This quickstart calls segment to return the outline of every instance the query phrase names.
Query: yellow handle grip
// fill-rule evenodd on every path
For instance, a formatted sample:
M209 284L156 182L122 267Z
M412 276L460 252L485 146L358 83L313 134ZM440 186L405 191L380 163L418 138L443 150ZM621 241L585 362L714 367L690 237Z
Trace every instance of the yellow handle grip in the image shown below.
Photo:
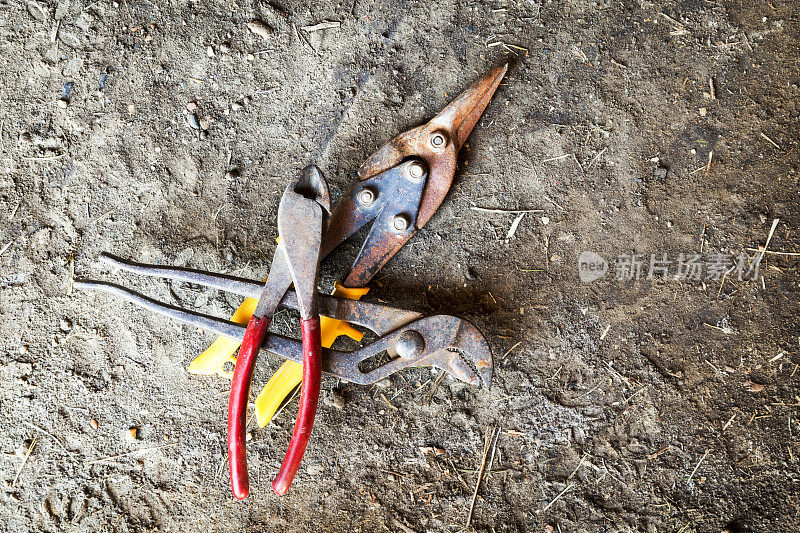
M286 398L302 380L302 364L287 360L272 377L256 398L256 418L260 427L266 425ZM189 365L188 370L191 374L206 375L217 375L228 379L232 379L233 371L227 372L224 367L227 362L236 363L234 355L241 342L224 337L219 337ZM363 336L361 332L343 321L326 317L320 317L322 347L329 348L339 335L346 335L360 342ZM241 324L247 324L256 307L257 299L247 297L233 315L231 321ZM358 300L369 291L369 288L347 288L337 283L333 292L334 296Z
M230 362L234 364L236 360L234 355L241 342L225 337L219 337L189 365L188 370L191 374L206 375L218 375L225 378L232 379L233 369L227 372L224 367L225 363ZM254 298L246 298L233 315L230 321L241 324L247 324L255 309L258 300Z
M265 426L273 417L286 398L302 381L302 364L291 361L286 361L271 378L259 394L256 400L255 407L256 419L259 427ZM360 342L363 337L362 333L343 321L322 316L320 320L321 334L321 343L324 348L330 348L338 336L346 335ZM369 291L369 288L347 288L337 283L332 294L339 297L358 300Z

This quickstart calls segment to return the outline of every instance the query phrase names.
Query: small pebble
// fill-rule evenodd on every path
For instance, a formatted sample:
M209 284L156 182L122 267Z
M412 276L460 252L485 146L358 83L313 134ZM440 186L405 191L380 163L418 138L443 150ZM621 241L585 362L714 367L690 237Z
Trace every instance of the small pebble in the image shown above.
M133 115L135 112L135 107L132 103L128 105L127 108L129 115Z
M196 102L194 101L192 101L187 103L186 108L188 111L193 112L198 109L198 106Z
M138 436L138 428L136 427L130 427L128 431L128 435L130 440L136 440Z
M199 122L200 128L203 130L208 130L210 126L212 121L211 117L207 116L205 116L201 118L200 117Z
M466 279L472 281L479 279L479 277L477 273L472 267L468 266L466 268L465 275Z
M259 36L266 40L273 34L273 30L270 26L263 22L259 20L254 20L247 24L247 28L254 34Z
M196 115L192 113L192 114L187 115L187 122L189 126L193 129L198 130L200 129L200 125L198 121L198 119Z
M699 108L699 113L701 117L705 117L707 114L707 108L703 107Z
M215 56L215 53L212 47L210 46L208 46L206 52L207 57L211 58Z
M255 56L253 54L249 53L245 56L245 57L247 61L253 61L255 60Z
M248 442L252 441L253 437L252 432L247 432L246 435L246 441Z
M582 429L577 426L572 426L572 435L574 440L578 445L582 446L585 442L585 435Z
M545 225L549 224L550 220L549 217L545 216L542 216L541 219L542 224Z
M58 101L58 106L61 108L67 108L69 104L69 100L65 98L60 98Z
M307 467L307 471L309 475L313 476L317 476L322 474L323 473L325 468L324 465L320 464L309 464Z
M667 177L668 173L668 169L662 166L658 166L653 171L653 178L659 182L663 182Z
M96 419L92 419L89 424L90 425L92 429L97 430L99 426L99 424L97 420Z
M67 319L62 319L60 323L60 327L61 331L66 332L70 331L71 327L72 327L70 321L66 320Z
M230 50L230 46L226 43L222 43L219 48L220 52L224 53L228 53Z
M345 406L345 399L343 395L339 391L335 390L331 390L330 395L330 399L325 403L330 406L340 410Z
M240 104L236 102L234 102L231 106L231 110L233 111L237 111L241 109L242 109L243 106Z

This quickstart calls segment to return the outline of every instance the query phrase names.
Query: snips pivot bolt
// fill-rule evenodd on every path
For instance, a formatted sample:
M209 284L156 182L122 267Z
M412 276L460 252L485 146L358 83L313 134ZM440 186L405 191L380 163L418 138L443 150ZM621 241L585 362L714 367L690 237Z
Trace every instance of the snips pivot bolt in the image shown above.
M432 149L436 151L441 151L446 147L447 143L447 137L442 132L438 131L432 134L429 138L429 143Z
M410 222L407 216L402 214L394 216L391 220L391 224L393 229L397 232L403 232L407 230L410 224Z
M357 198L359 203L364 207L370 207L375 202L376 198L375 192L367 187L358 193Z
M412 161L407 164L406 171L408 176L411 180L416 181L420 179L424 176L425 171L423 166L421 162L417 161Z

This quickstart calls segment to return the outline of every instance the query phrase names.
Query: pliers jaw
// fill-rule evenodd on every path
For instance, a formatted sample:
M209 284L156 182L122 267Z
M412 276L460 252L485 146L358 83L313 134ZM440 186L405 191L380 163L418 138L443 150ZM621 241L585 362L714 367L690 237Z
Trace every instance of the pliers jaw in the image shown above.
M488 389L491 384L493 376L493 361L490 347L486 339L475 326L464 320L459 320L457 332L454 337L443 364L433 364L457 378L474 386L481 386ZM468 365L467 361L474 365L474 369Z
M321 240L330 211L330 196L326 182L319 169L313 165L309 165L300 171L290 182L284 192L278 210L277 224L280 238L279 253L285 254L285 260L277 263L289 272L297 293L301 317L307 319L316 314L316 286L320 255ZM285 285L281 286L270 291L279 301L285 292Z
M289 183L284 191L278 209L278 230L280 238L266 283L253 315L259 318L272 314L293 280L302 280L305 284L300 292L301 312L306 319L312 313L316 291L316 272L319 261L319 240L330 210L330 194L326 183L319 169L312 164L301 170ZM300 265L302 272L297 271L296 265Z
M292 193L302 196L302 197L315 200L323 209L325 213L331 212L331 204L329 191L324 177L318 167L314 165L308 165L301 170L290 182L284 191L284 195Z
M397 165L405 159L417 156L427 164L429 176L415 225L419 230L426 224L440 205L450 188L455 172L458 153L481 116L507 71L508 64L493 69L455 99L429 122L399 135L381 147L366 160L358 170L358 175L361 180L369 179Z

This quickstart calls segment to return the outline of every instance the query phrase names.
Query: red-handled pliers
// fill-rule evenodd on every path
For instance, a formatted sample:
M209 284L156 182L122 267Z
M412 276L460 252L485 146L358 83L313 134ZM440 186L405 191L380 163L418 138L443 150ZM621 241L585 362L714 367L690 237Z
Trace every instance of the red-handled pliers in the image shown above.
M302 170L284 191L278 210L278 225L279 241L268 276L254 313L248 324L238 356L233 376L228 408L228 447L232 492L237 499L245 499L249 493L249 480L246 455L246 419L250 388L257 355L267 336L272 316L290 284L294 284L301 320L301 333L303 349L303 378L298 415L287 453L272 486L274 491L281 496L287 491L298 469L310 437L319 398L322 366L319 316L317 306L317 282L322 234L326 216L330 209L330 198L324 178L316 167L310 166Z

